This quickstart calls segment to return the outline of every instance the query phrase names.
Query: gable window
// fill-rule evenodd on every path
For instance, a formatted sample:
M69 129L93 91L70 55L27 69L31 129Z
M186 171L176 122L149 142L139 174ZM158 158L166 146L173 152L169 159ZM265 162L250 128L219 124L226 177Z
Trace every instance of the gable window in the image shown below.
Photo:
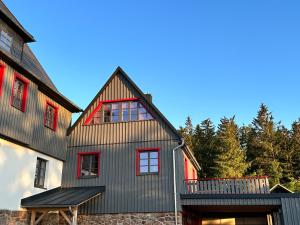
M47 127L55 131L57 126L58 110L58 108L49 102L47 102L46 105L45 113L44 124Z
M2 89L4 84L3 85L4 81L4 77L5 67L4 66L0 64L0 97L2 93Z
M20 110L24 112L26 107L26 102L28 85L28 81L27 81L23 78L20 76L16 74L14 80L12 92L11 101L11 105Z
M119 100L121 101L105 102L101 102L100 104L87 120L85 121L85 125L91 125L95 124L123 122L134 121L139 121L150 120L154 118L152 116L144 106L144 105L136 100Z
M136 153L137 154L136 157L136 174L139 175L155 174L159 174L160 166L160 160L159 149L155 148L154 149L150 148L151 149L138 149Z
M46 172L47 160L45 160L41 158L38 157L37 159L36 168L35 176L34 187L41 188L45 188L45 176Z
M0 47L4 50L8 52L10 52L12 44L13 37L12 39L11 35L10 37L9 34L2 30L0 34Z
M89 153L78 153L78 164L77 177L80 178L91 178L99 176L99 172L100 168L99 166L100 162L100 152L93 152Z

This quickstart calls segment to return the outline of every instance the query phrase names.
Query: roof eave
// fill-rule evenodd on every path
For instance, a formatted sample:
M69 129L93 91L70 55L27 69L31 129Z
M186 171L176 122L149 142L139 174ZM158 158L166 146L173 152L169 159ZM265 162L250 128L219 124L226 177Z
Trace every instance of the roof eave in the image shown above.
M36 41L32 35L27 31L23 28L23 29L21 28L12 21L6 14L1 11L0 10L0 14L3 20L10 26L18 33L20 34L20 35L23 39L25 43L34 42Z
M4 60L4 61L12 66L26 77L38 85L39 90L55 100L71 112L74 113L82 112L82 109L75 104L60 93L55 91L50 88L40 80L36 78L37 77L33 75L33 73L24 68L22 65L12 58L10 57L2 51L0 49L0 59Z

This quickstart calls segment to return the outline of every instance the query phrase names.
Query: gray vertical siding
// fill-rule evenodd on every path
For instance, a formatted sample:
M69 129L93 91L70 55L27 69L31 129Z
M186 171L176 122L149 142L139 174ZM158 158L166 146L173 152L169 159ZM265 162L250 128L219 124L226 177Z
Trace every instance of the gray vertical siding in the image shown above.
M138 121L92 125L85 126L84 122L98 105L100 101L130 98L137 98L142 99L134 87L120 74L117 74L111 81L102 91L98 98L86 111L86 113L74 128L69 136L68 150L67 157L69 160L64 165L62 185L67 187L78 186L99 186L104 185L106 189L105 193L98 198L90 201L81 207L81 212L90 214L99 213L153 212L165 212L174 210L173 185L172 149L178 145L178 138L166 123L150 108L147 109L153 114L155 119L148 121ZM152 175L136 176L136 148L160 148L160 175ZM77 152L93 152L95 151L101 151L100 164L100 177L92 179L77 179ZM178 189L181 188L183 177L183 167L178 169ZM182 153L179 149L177 161L182 159ZM184 164L178 163L179 167Z
M37 85L26 78L25 79L29 81L28 92L26 103L26 111L23 112L11 106L11 98L14 76L17 71L2 61L0 61L1 64L5 65L5 71L4 80L2 88L2 93L0 97L0 134L9 137L25 144L32 148L44 153L55 157L59 159L65 159L65 155L67 144L66 131L71 121L71 114L70 112L47 97L39 91ZM56 132L44 127L44 115L46 103L46 99L59 107L58 116L58 124ZM18 74L22 76L19 72Z
M73 146L96 145L101 144L122 143L144 141L167 140L174 140L178 138L158 116L155 120L130 122L114 123L95 125L91 125L83 126L84 122L98 105L100 101L121 99L128 98L141 98L138 94L128 82L121 76L116 76L106 87L95 103L89 108L80 123L75 127L70 136L69 146ZM150 108L149 110L153 115L154 113Z
M86 186L105 186L106 190L104 194L97 199L89 202L81 208L82 212L89 213L114 213L137 212L152 212L173 211L173 206L172 159L172 149L179 144L173 141L153 141L151 142L142 142L113 144L70 148L68 152L67 160L64 165L63 182L63 187ZM136 148L160 148L160 171L159 175L146 175L136 176ZM78 152L94 152L101 151L100 162L100 173L99 177L90 179L77 179L77 156Z
M290 198L281 198L282 208L282 213L283 217L284 225L299 225L300 223L300 197L296 198L288 197Z

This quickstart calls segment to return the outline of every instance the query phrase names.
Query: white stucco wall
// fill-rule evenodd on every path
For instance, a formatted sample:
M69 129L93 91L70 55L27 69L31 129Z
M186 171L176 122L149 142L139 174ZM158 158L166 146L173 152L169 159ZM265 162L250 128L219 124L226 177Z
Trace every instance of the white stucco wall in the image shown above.
M46 173L45 186L48 190L57 187L61 185L61 178L62 172L63 162L53 158L24 147L17 145L7 141L0 138L0 209L20 210L20 200L25 197L45 191L44 189L34 188L34 182L36 165L37 157L44 158L42 159L48 160L46 169Z

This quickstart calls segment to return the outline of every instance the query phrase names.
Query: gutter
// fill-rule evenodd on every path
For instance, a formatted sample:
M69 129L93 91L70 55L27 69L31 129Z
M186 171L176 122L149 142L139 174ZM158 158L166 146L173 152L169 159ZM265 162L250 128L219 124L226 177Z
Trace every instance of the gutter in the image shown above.
M177 206L177 195L176 178L176 160L175 156L176 150L177 150L185 145L184 139L182 137L181 140L181 144L174 148L173 151L173 180L174 184L173 182L174 190L174 207L175 221L175 225L178 225L178 220L177 215L178 211Z

